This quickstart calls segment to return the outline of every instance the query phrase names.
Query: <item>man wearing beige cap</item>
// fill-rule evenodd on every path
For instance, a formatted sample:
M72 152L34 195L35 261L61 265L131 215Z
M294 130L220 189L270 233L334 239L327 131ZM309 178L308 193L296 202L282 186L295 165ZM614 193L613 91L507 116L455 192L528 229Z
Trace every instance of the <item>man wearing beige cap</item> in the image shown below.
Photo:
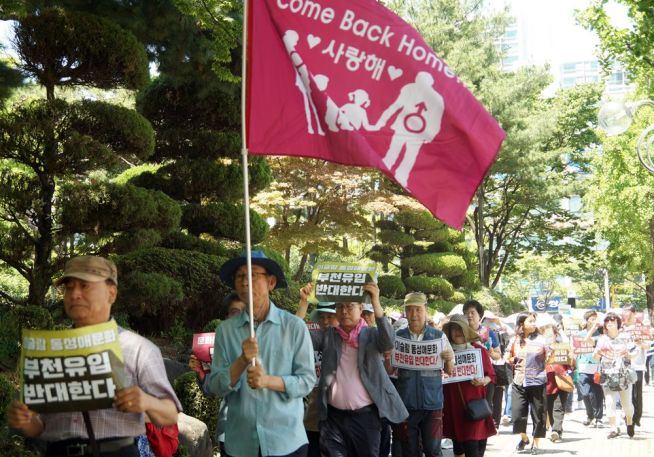
M409 413L408 419L394 429L399 433L399 440L402 444L402 452L404 457L416 457L421 456L423 451L426 457L442 457L441 445L443 421L442 413L443 403L442 370L429 369L417 370L399 369L396 384L397 389ZM451 374L453 369L453 350L445 334L441 331L427 325L426 294L419 292L413 292L406 295L404 300L405 312L408 322L408 326L397 331L397 336L415 341L440 340L443 350L439 355L443 361L445 373Z
M145 434L144 412L148 415L150 421L159 426L176 424L181 406L167 378L160 351L153 343L134 333L119 327L119 341L125 365L125 385L131 386L119 390L114 397L113 408L91 411L87 412L102 457L138 456L138 450L134 443L135 437ZM74 257L66 263L64 274L54 284L63 286L64 304L65 311L76 327L88 326L108 322L111 318L111 308L117 297L117 271L114 263L101 257L91 256ZM10 403L7 414L8 425L28 437L38 437L48 443L46 457L92 455L92 450L82 412L76 412L36 414L20 401Z

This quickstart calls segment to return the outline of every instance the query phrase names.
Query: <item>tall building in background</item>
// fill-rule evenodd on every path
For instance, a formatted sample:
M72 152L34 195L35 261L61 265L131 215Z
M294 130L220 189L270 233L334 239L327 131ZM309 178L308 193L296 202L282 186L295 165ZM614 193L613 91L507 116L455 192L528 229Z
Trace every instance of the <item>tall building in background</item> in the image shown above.
M559 88L569 88L578 85L606 81L605 98L621 99L632 90L633 86L621 65L615 64L608 75L604 73L595 54L597 42L594 32L585 30L576 23L575 11L584 9L590 4L590 0L505 0L514 19L498 43L498 47L503 51L502 70L513 71L527 65L548 66L554 81L546 91L544 96L552 96ZM624 26L627 19L626 12L617 5L609 5L611 15L619 25ZM496 1L490 1L489 8L502 6Z

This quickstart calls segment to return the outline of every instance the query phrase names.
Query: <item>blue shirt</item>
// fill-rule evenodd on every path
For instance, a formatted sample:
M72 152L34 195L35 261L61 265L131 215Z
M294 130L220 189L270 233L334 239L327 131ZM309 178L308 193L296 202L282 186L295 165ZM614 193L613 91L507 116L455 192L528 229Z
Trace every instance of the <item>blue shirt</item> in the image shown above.
M258 455L260 449L263 456L289 454L308 442L303 424L304 407L303 399L312 389L316 382L313 350L308 330L303 321L271 303L269 312L265 320L259 324L255 331L260 359L267 374L282 377L286 392L282 393L267 389L251 389L247 383L247 369L234 386L230 386L230 366L242 353L241 343L249 337L249 314L245 312L223 322L216 331L214 353L208 384L211 392L224 398L228 407L225 435L226 452L233 457L250 457Z

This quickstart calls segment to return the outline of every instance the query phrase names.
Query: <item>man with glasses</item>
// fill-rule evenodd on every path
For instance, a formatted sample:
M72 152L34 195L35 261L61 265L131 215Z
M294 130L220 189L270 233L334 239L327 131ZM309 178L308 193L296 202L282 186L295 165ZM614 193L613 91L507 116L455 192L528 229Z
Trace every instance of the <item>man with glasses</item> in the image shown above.
M383 366L383 353L393 348L394 332L382 309L379 298L379 288L375 282L364 285L364 290L370 295L377 327L370 327L362 317L363 305L355 302L337 303L335 314L340 326L311 333L314 350L321 350L323 355L319 386L321 414L320 437L320 447L323 456L337 456L378 457L380 444L381 419L385 418L394 423L402 422L409 415Z
M444 401L442 381L442 373L452 374L453 368L453 349L446 335L442 331L427 325L426 294L419 292L411 292L404 297L405 313L408 320L408 327L398 330L397 336L414 341L421 341L440 340L442 351L439 355L443 362L443 369L427 369L415 370L399 369L396 384L401 397L409 413L409 418L396 428L402 445L402 456L407 457L416 457L424 455L428 457L442 457L441 443L443 430L443 411Z
M178 413L182 408L168 380L160 351L151 341L118 326L118 337L125 366L125 385L130 386L117 391L112 408L89 411L88 416L101 457L138 457L135 437L146 434L144 414L157 426L176 425ZM114 263L102 257L92 256L81 256L70 259L66 264L63 275L54 284L63 286L64 313L73 321L75 328L104 323L112 319L111 308L117 297L117 270ZM82 411L36 414L20 401L15 401L10 404L7 414L8 425L28 437L41 439L47 442L46 457L79 456L92 455L92 448Z
M220 269L221 280L236 291L243 302L248 303L248 288L252 288L252 316L247 312L224 321L216 332L213 361L208 381L210 391L227 401L228 411L225 426L225 448L230 457L279 456L306 456L308 440L303 425L304 406L303 399L312 389L316 381L313 356L308 329L301 319L276 307L270 298L270 294L276 287L285 288L287 284L281 267L260 251L252 251L252 283L248 285L246 257L242 255L227 262ZM253 321L256 335L253 339L249 334L249 319Z

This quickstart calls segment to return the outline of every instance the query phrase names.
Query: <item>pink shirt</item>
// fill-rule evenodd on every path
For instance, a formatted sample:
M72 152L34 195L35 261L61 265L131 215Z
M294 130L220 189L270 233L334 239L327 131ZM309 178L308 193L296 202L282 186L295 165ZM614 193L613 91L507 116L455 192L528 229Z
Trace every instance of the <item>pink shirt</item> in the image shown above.
M371 399L361 380L357 362L358 354L358 350L342 342L342 352L336 372L335 379L331 386L329 404L336 408L344 410L356 410L374 403Z

